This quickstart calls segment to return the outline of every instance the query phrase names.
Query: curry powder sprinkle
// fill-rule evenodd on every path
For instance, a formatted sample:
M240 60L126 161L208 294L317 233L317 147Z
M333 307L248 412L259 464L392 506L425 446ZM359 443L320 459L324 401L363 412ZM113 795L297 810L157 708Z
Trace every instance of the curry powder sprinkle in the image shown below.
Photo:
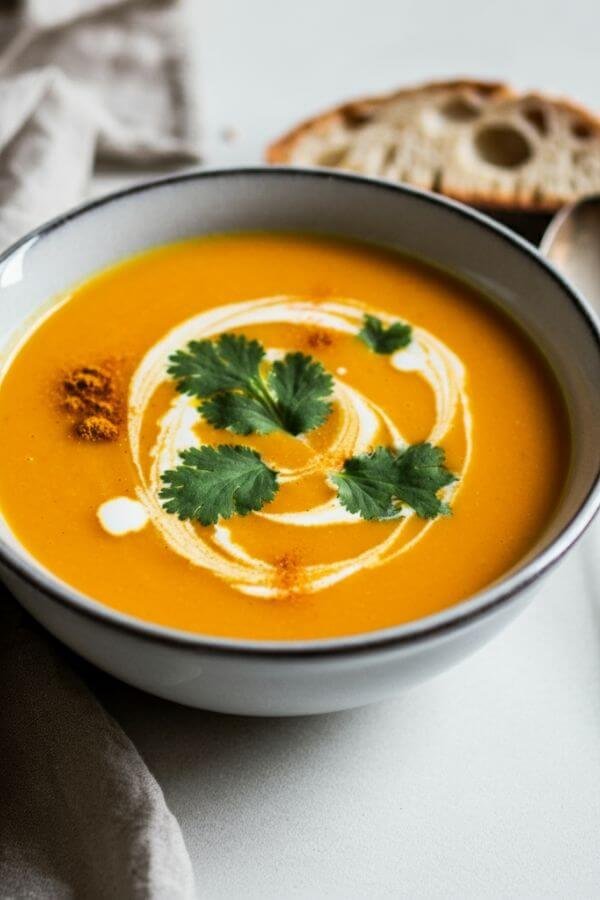
M307 345L312 349L323 349L331 346L334 340L331 333L324 329L316 329L310 331L307 337Z
M295 595L302 594L306 585L306 580L304 568L302 561L298 553L294 551L288 551L283 554L274 560L275 577L274 580L277 587L283 590L288 597Z
M81 439L92 442L116 440L119 435L119 426L122 420L123 404L116 366L110 362L97 366L80 366L65 375L61 383L61 407L74 421L74 433Z

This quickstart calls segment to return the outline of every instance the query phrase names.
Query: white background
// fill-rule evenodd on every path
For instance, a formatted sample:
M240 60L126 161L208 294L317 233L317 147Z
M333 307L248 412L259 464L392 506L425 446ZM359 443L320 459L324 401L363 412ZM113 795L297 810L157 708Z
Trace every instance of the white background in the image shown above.
M349 713L294 720L254 720L220 716L179 708L103 678L98 686L106 703L130 734L162 786L172 810L179 818L196 869L199 896L210 898L591 898L600 895L600 566L596 567L600 538L597 528L546 584L532 607L493 643L450 672L394 701ZM266 142L296 120L342 99L434 77L466 75L508 79L519 86L550 89L600 108L600 0L527 0L434 2L430 0L206 0L188 0L188 13L207 164L258 162ZM224 140L223 129L235 129L235 140Z

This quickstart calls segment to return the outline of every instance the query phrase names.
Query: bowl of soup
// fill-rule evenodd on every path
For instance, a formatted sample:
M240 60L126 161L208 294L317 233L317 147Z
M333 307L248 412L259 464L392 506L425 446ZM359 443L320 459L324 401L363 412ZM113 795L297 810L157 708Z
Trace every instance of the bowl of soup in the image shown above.
M585 304L529 244L475 212L421 191L327 171L268 168L201 172L170 177L92 202L40 228L7 251L0 260L1 375L0 380L0 573L7 586L34 617L75 652L128 683L188 705L238 714L283 715L331 711L382 699L461 660L511 620L592 519L600 501L600 345L597 326Z

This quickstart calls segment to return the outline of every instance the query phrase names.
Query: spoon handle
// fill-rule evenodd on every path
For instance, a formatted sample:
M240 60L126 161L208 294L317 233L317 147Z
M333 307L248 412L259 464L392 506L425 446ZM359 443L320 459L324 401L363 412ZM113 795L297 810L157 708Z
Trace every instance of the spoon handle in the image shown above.
M540 251L573 285L587 300L596 313L600 314L600 196L591 196L564 208L555 215L545 232L540 245Z

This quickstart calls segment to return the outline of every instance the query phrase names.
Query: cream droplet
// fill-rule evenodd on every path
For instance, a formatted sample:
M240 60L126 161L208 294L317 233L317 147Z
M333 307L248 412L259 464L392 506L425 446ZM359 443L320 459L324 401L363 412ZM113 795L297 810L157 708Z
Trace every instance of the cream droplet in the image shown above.
M142 530L149 521L149 515L144 505L138 501L123 496L111 499L101 504L97 511L98 518L103 529L113 536L122 536L128 533Z

